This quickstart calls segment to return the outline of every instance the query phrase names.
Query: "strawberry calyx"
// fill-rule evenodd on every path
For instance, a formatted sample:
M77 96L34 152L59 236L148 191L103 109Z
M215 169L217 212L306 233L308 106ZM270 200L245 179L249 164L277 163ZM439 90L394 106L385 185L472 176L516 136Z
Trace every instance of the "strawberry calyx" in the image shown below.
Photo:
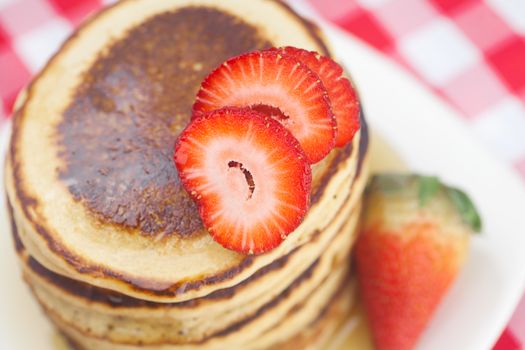
M468 195L463 191L455 187L444 184L438 177L416 174L390 173L381 173L373 176L370 180L366 191L380 191L387 195L390 193L398 193L401 191L417 191L418 200L420 208L425 208L440 192L446 195L446 197L455 208L465 224L467 224L474 232L479 233L482 229L482 221L478 211L474 203Z

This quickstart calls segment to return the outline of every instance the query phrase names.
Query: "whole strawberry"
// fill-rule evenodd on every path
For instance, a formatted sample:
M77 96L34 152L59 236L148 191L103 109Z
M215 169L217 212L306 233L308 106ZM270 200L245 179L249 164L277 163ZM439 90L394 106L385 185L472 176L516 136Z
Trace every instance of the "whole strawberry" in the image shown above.
M441 184L437 178L415 175L386 174L375 176L370 182L365 199L365 206L362 231L356 246L356 263L362 298L366 309L369 323L376 347L381 350L408 350L413 348L440 301L458 273L465 260L468 250L470 234L481 230L480 218L470 199L462 191Z

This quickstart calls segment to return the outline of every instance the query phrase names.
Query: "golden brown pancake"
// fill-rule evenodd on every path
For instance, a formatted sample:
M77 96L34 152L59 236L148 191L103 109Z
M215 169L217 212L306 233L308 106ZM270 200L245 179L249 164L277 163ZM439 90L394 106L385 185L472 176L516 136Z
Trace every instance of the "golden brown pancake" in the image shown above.
M239 283L260 268L300 246L326 227L346 200L357 203L364 184L363 177L356 176L359 159L359 132L351 145L334 151L314 169L312 206L302 225L278 248L267 254L249 257L225 249L212 240L203 228L194 206L182 188L172 161L173 144L178 134L188 121L194 95L202 78L221 61L243 52L270 46L294 45L329 54L317 31L280 2L265 0L249 1L232 0L217 2L209 0L142 1L123 1L106 10L84 25L64 45L28 89L26 99L16 114L6 177L8 193L23 231L22 240L33 256L49 269L76 279L145 299L167 302L187 300ZM272 25L268 25L267 18L272 18Z
M353 297L348 279L350 251L355 237L363 189L367 180L368 134L365 121L350 145L332 150L326 159L314 166L310 209L302 224L277 248L260 256L244 255L222 248L204 229L194 203L183 189L172 159L174 141L189 121L195 94L203 78L218 64L235 55L267 47L291 45L332 55L319 30L278 0L124 0L95 15L70 37L18 100L5 176L16 245L26 280L43 309L57 327L83 349L288 349L295 343L314 349L324 348L352 305Z
M141 344L153 346L165 343L174 345L189 344L200 344L204 348L213 343L234 341L241 335L256 331L259 337L263 325L279 324L284 320L274 313L280 310L289 310L297 304L304 302L307 297L321 285L325 285L328 279L338 278L343 269L338 269L332 273L325 273L331 266L331 252L321 261L316 261L281 292L273 296L266 302L256 305L258 297L248 305L231 310L223 310L219 313L196 315L194 319L178 315L176 307L166 310L163 317L156 315L150 316L145 308L137 309L135 313L127 316L117 314L120 309L115 310L111 315L95 308L89 299L83 301L85 305L70 304L68 298L63 298L63 294L55 294L54 286L45 285L33 271L27 271L26 277L39 301L46 308L46 314L52 314L77 331L92 337L105 339L109 342L120 344ZM295 332L300 329L297 323L287 325L286 331ZM270 339L277 337L277 332L265 336ZM160 305L153 310L160 315ZM339 249L349 251L339 244Z
M58 324L70 329L75 333L83 334L88 338L102 339L111 344L120 344L152 346L169 345L176 349L194 345L198 348L214 348L214 344L223 346L247 333L246 329L257 332L258 345L263 346L265 341L268 346L287 338L287 334L293 334L303 331L302 323L295 321L279 331L275 330L279 324L285 322L282 317L276 317L275 311L284 308L289 313L303 305L311 293L332 280L335 286L341 284L333 280L349 268L348 254L354 238L348 233L354 230L356 221L340 220L340 229L336 237L324 254L286 286L262 303L258 302L268 295L252 295L255 299L245 304L241 303L229 310L225 299L236 298L239 294L248 292L243 284L261 284L260 276L255 275L237 288L212 297L204 297L206 301L203 312L198 312L199 303L160 304L138 300L110 291L87 285L56 274L46 269L27 254L22 243L18 238L16 225L12 221L16 247L24 269L24 274L35 295L46 311ZM325 302L310 308L308 315L312 317L327 307ZM268 272L264 269L259 272L263 276ZM216 314L221 306L227 307Z

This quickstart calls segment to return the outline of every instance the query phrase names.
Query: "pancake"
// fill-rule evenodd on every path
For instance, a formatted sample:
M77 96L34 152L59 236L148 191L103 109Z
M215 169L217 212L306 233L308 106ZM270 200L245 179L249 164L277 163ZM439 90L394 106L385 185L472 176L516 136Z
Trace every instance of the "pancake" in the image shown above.
M326 349L352 307L354 299L349 256L355 240L361 207L361 198L368 174L368 129L361 112L361 128L349 146L335 149L313 168L311 206L302 224L276 249L261 255L244 255L223 248L205 231L195 206L182 187L172 159L174 141L190 119L192 104L202 79L218 64L233 56L256 49L292 45L332 55L319 30L277 0L123 0L94 16L70 37L17 101L10 151L5 163L5 181L15 244L24 278L38 302L59 331L67 336L78 349L294 349Z
M144 300L167 303L189 301L239 284L264 267L298 250L304 261L295 265L295 271L309 265L320 256L337 231L329 228L342 208L357 206L366 180L366 133L362 129L348 147L335 150L323 161L314 167L312 205L304 221L277 249L259 256L246 256L225 249L213 241L202 226L194 204L182 188L172 161L173 144L179 132L188 122L192 103L200 82L217 64L234 55L271 46L293 45L330 55L329 51L317 29L278 1L264 0L243 1L181 0L151 1L121 1L97 15L79 29L64 45L30 86L15 116L9 159L6 164L6 186L22 241L31 255L47 269L63 276ZM294 269L290 268L285 275L292 276Z
M121 345L162 346L170 343L172 348L189 348L191 343L199 349L222 347L227 342L240 342L239 347L244 348L251 340L245 340L248 330L255 331L258 347L271 346L293 334L302 332L309 318L299 317L299 321L290 322L285 328L278 332L273 330L287 318L275 316L275 312L281 310L287 314L311 296L319 286L341 284L341 275L347 273L349 265L348 257L354 236L349 234L355 230L357 216L353 215L353 219L339 218L339 232L324 254L304 271L297 276L295 280L262 304L257 304L261 296L255 295L250 308L242 304L235 308L224 313L195 315L193 320L186 315L182 318L178 311L188 305L164 304L132 300L128 297L70 280L47 270L28 254L18 236L16 225L12 221L16 247L22 263L26 280L46 312L57 324L61 324L72 332L113 344ZM316 310L325 309L326 302L310 308ZM220 306L225 306L220 298L212 300ZM117 314L124 309L135 311ZM91 295L87 295L86 289L91 289ZM159 314L160 309L164 309L164 315ZM113 308L113 312L107 312L109 308Z
M302 258L294 252L270 265L264 267L238 285L225 289L219 290L209 295L199 298L184 302L163 304L136 299L113 291L92 286L54 273L46 269L32 257L24 257L32 272L37 274L39 279L50 281L61 294L66 294L68 298L72 298L71 303L81 308L88 301L91 309L96 309L107 314L128 315L136 315L146 311L150 317L163 317L169 313L166 308L172 309L177 318L194 318L202 315L206 316L218 309L226 309L243 306L251 300L247 297L255 294L265 294L269 296L280 293L284 289L306 270L303 265L290 271L290 260ZM343 240L351 244L356 236L347 233L354 231L357 216L355 212L339 231L323 256L329 255L329 251L334 249L335 241L339 244ZM289 272L284 279L280 279L275 283L275 275ZM263 303L265 298L258 298L257 303ZM317 258L312 264L306 267L312 266L317 263ZM340 249L346 245L336 247Z
M214 347L208 349L244 349L248 350L271 349L296 349L321 350L331 349L332 343L332 337L342 325L343 321L350 313L354 299L354 286L347 280L334 293L328 296L331 302L328 306L319 312L319 296L326 296L322 287L311 296L301 308L293 309L286 320L266 334L279 334L282 330L286 336L289 329L286 325L297 321L301 322L306 320L301 331L282 341L270 347L262 347L266 339L262 337L241 347L235 344ZM151 347L147 346L133 346L110 343L104 340L86 337L66 325L56 321L61 331L71 342L72 348L76 350L86 350L90 349L105 350L126 350L149 349L155 350L202 349L192 347L165 345ZM307 307L311 301L313 308Z
M335 337L344 325L343 321L350 315L350 311L354 309L354 283L347 283L338 291L329 305L318 313L317 317L300 332L286 340L266 349L269 350L294 350L298 349L309 350L336 350L338 344L334 342ZM65 336L69 345L72 350L86 350L86 348L66 336Z

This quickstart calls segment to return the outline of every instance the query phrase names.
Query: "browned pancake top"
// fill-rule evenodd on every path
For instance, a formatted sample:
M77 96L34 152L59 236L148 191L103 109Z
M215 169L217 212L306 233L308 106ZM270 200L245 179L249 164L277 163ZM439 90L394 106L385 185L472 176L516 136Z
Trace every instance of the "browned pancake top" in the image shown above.
M254 27L231 15L207 7L187 7L174 12L164 13L151 18L133 29L101 55L83 77L83 84L78 88L57 129L60 151L59 155L65 162L59 173L60 179L66 183L75 199L82 202L101 220L140 231L143 235L176 234L186 237L199 230L202 225L194 203L182 188L172 160L174 143L177 136L189 121L192 103L201 81L212 69L230 57L252 50L266 48L272 45Z

